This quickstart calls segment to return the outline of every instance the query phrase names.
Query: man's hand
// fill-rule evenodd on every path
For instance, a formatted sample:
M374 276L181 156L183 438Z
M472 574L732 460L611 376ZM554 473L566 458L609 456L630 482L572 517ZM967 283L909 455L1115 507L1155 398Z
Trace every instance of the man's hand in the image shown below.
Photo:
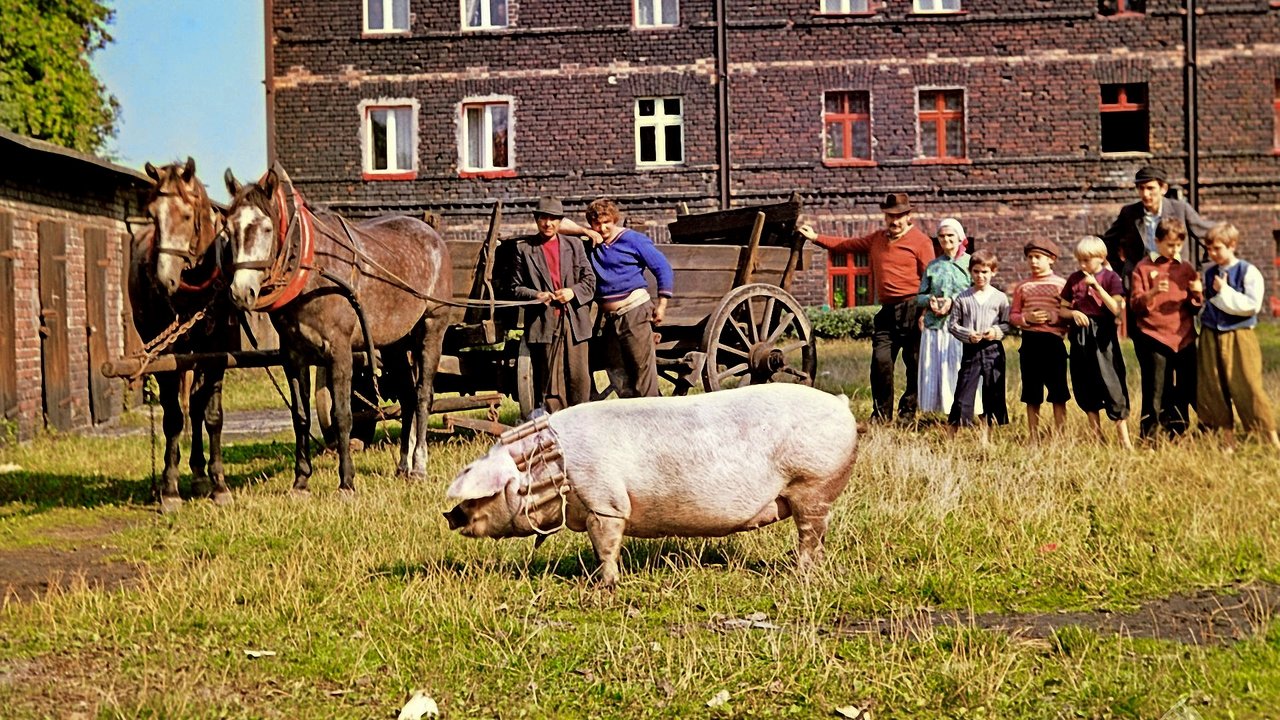
M599 246L605 243L605 239L600 233L588 228L582 228L582 234L590 239L594 247L595 246Z
M566 287L558 290L551 294L555 301L566 304L570 302L574 299L575 295L571 288Z
M1071 313L1073 320L1078 327L1087 327L1089 324L1089 317L1079 310L1073 310Z
M988 340L996 340L996 331L994 328L990 328L982 333L982 338Z
M1049 322L1050 318L1048 312L1044 310L1033 310L1024 314L1024 318L1028 324L1043 324Z
M1170 288L1170 281L1167 275L1157 281L1154 288L1156 293L1167 293Z
M805 223L796 228L797 232L811 242L815 240L818 234L808 223Z
M550 292L545 291L537 292L536 299L545 304L549 305L555 300L555 296Z

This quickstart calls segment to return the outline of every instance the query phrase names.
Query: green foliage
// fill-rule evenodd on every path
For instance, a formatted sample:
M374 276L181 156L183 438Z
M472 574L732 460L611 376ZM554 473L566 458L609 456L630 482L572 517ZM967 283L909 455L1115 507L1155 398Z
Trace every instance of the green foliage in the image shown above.
M825 339L836 339L849 338L854 339L869 338L872 334L874 316L881 306L871 305L848 308L833 309L826 306L806 308L806 313L811 323L816 336Z
M0 0L0 14L5 29L0 34L0 127L87 153L95 152L113 135L119 104L94 74L88 60L90 55L112 40L106 29L114 13L97 0Z

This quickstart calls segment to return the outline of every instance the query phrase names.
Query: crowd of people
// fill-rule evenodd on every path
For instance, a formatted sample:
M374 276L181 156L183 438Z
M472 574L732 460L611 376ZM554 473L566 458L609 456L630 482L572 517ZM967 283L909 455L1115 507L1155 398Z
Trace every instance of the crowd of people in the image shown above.
M873 400L872 422L887 422L893 417L894 369L900 354L906 367L906 388L898 400L897 418L910 422L920 413L946 413L950 430L978 424L984 445L992 425L1007 424L1004 336L1015 326L1021 333L1019 360L1030 441L1037 442L1050 431L1041 427L1040 411L1046 400L1052 407L1054 432L1062 430L1072 393L1100 441L1105 439L1101 415L1114 424L1118 443L1132 449L1127 423L1130 407L1125 365L1120 345L1122 324L1132 339L1141 377L1140 436L1144 441L1184 435L1190 427L1192 407L1201 428L1221 432L1224 446L1234 448L1236 413L1242 427L1280 449L1273 411L1262 381L1262 355L1254 331L1265 298L1261 271L1237 255L1240 231L1229 223L1210 223L1184 202L1168 197L1167 177L1157 168L1147 166L1134 176L1140 201L1124 207L1104 235L1081 238L1071 251L1079 267L1064 278L1054 270L1063 252L1055 241L1040 237L1024 244L1026 276L1010 284L1008 296L991 283L1001 266L996 254L983 249L967 255L965 229L952 217L938 224L938 256L932 240L914 224L909 196L896 192L883 199L884 227L860 238L819 235L807 224L798 228L807 238L832 252L868 254L880 309L874 317L870 377ZM1210 261L1201 273L1191 256L1193 238L1205 243Z

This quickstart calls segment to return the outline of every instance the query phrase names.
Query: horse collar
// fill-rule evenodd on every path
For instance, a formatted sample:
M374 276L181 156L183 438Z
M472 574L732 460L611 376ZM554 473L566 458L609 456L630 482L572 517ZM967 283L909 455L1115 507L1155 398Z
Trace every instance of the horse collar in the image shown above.
M256 310L277 311L298 297L310 278L315 256L314 227L312 214L305 206L300 194L281 170L277 175L280 179L273 197L273 204L277 211L276 223L278 244L277 259L272 268L272 274L281 273L279 287L258 300Z

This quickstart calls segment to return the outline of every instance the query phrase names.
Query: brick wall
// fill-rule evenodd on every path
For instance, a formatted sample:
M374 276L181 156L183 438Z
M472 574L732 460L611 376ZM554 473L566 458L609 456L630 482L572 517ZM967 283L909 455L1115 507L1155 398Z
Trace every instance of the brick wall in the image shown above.
M1103 233L1122 204L1137 200L1130 180L1141 164L1160 164L1185 188L1187 168L1182 5L1171 0L1150 0L1144 17L1102 18L1092 0L965 0L963 15L912 15L910 2L872 2L872 15L819 16L817 0L727 2L730 186L734 206L780 200L799 189L811 218L822 232L863 232L880 225L875 202L888 191L907 191L920 208L920 225L931 234L942 217L957 216L976 239L1015 259L1028 236L1044 233L1070 244L1081 235ZM404 35L362 37L359 3L275 0L276 144L280 159L310 197L352 214L441 210L451 234L477 237L494 197L507 202L505 233L528 231L527 210L539 193L561 194L573 213L595 195L613 195L631 211L630 223L661 239L679 201L695 211L717 209L722 168L718 164L716 33L712 1L681 1L679 28L633 30L630 0L510 3L511 27L498 31L462 32L458 4L411 1L411 29ZM1280 74L1280 11L1265 0L1209 5L1198 18L1199 204L1207 218L1235 222L1245 234L1244 256L1257 261L1275 288L1273 231L1280 227L1280 157L1274 146L1274 81ZM418 174L413 180L368 182L361 178L359 100L383 97L417 98ZM514 178L459 177L459 102L476 95L506 95L515 101ZM822 160L821 101L825 90L869 90L874 163L864 167L828 167ZM684 97L685 163L668 169L636 169L632 112L635 97L670 94ZM963 163L933 163L919 159L916 104L922 86L964 90L967 153ZM1148 153L1105 154L1101 151L1100 84L1146 83L1150 124ZM821 253L796 283L801 299L819 301L825 286Z

